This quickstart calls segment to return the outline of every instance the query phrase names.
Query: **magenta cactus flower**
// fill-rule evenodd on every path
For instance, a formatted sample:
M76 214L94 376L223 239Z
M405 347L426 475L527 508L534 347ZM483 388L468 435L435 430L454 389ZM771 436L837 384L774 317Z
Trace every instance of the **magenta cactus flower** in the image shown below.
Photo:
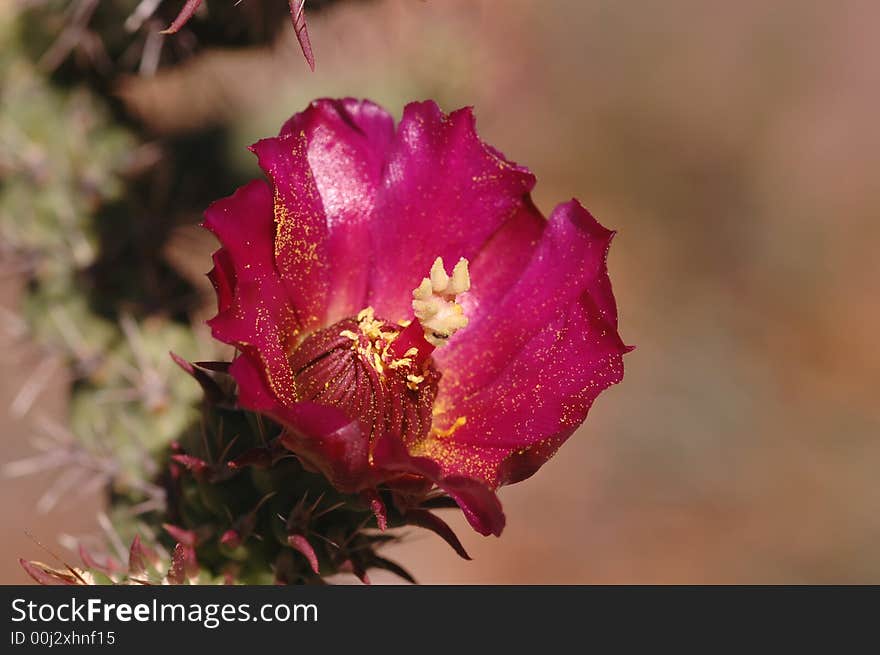
M599 224L576 199L561 204L545 219L529 197L536 177L478 138L471 109L445 114L431 101L407 105L398 126L384 109L368 101L323 99L292 117L277 135L251 146L267 178L253 181L208 208L204 225L221 241L210 276L217 290L219 313L209 322L215 338L235 346L239 354L230 367L241 407L267 415L283 426L282 444L344 493L361 493L372 500L381 526L385 511L377 491L390 490L397 504L414 506L436 487L453 497L477 532L499 535L506 522L495 490L533 475L582 423L599 392L622 380L625 346L618 333L616 306L605 263L613 233Z

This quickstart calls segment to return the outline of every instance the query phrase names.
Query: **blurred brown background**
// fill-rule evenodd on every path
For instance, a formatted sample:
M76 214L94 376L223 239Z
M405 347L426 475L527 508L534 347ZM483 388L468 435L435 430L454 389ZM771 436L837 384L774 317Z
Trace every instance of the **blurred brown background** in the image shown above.
M130 109L160 133L182 130L196 122L234 122L236 129L230 155L248 159L245 145L277 130L282 120L322 94L370 97L398 114L406 100L433 97L447 110L474 104L482 137L538 174L537 203L547 214L556 203L576 195L607 226L620 230L609 259L624 339L639 348L627 358L625 381L599 398L585 426L533 479L502 491L509 524L501 540L477 536L456 513L447 515L476 561L463 562L434 535L415 533L392 553L424 583L880 582L880 409L880 349L876 342L880 321L880 39L880 4L865 2L656 2L483 0L380 0L340 4L309 21L319 69L309 74L290 32L274 49L208 54L171 73L131 80L119 88ZM25 583L16 557L46 558L24 530L59 552L58 534L93 532L100 498L61 504L46 516L34 509L49 477L0 480L1 583ZM38 416L63 416L64 382L55 375L33 411L19 420L3 414L3 461L28 455L27 439ZM41 364L38 351L5 350L0 356L0 407L10 407L26 374ZM0 283L1 306L14 310L18 289L13 275ZM190 262L207 271L212 244L205 240Z

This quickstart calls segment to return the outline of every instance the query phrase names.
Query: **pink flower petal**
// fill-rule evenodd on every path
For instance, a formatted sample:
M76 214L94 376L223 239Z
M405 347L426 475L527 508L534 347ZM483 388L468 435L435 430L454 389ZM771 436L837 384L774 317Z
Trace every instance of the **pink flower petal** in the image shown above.
M216 235L223 246L224 255L218 257L235 275L235 292L231 304L208 322L216 339L247 349L247 356L257 358L266 381L277 398L293 403L293 376L287 357L288 346L300 332L300 323L274 265L274 228L271 191L265 182L258 180L245 185L232 196L216 202L206 211L204 225Z
M467 328L459 332L448 345L434 352L434 357L444 374L438 404L456 405L486 385L495 381L541 329L559 320L576 298L586 292L596 307L596 317L616 338L617 318L615 304L607 274L606 259L613 233L603 227L575 200L558 206L551 216L529 260L521 260L514 280L494 303L470 318ZM562 368L548 360L545 365Z
M500 502L494 492L486 483L467 477L455 475L445 477L441 464L428 457L412 456L398 439L386 435L377 440L373 455L375 464L386 471L405 472L420 475L436 484L453 498L462 510L466 518L475 530L484 535L494 534L499 537L505 524L505 518Z
M290 133L280 137L261 140L251 147L272 185L274 226L273 258L282 283L286 289L300 326L306 330L312 330L324 324L326 302L329 291L329 260L327 250L328 228L323 205L307 157L308 139L304 133Z
M209 279L214 287L217 296L218 304L218 311L223 312L229 309L233 301L236 283L234 266L228 252L224 249L220 249L213 254L214 267L208 274Z
M451 409L437 417L435 424L442 428L460 424L449 436L434 434L410 446L410 452L438 461L445 476L458 475L482 481L493 487L527 478L558 448L584 420L593 401L603 389L623 379L622 355L628 351L616 331L617 316L604 262L612 234L600 226L577 202L563 204L552 216L542 240L521 277L503 300L442 354L445 377L437 405Z
M425 275L436 257L441 255L450 267L462 256L473 260L487 241L509 220L532 206L528 194L535 185L535 178L527 169L511 163L497 151L483 143L477 135L472 111L468 107L445 116L433 101L409 104L405 109L388 157L373 224L374 276L369 303L375 307L378 315L394 321L411 318L411 291Z
M374 103L349 98L340 100L323 99L312 102L306 110L293 116L281 129L279 139L291 139L298 135L305 144L300 155L305 157L323 208L326 226L309 232L314 241L319 234L324 243L319 246L329 262L326 271L328 295L317 300L323 305L325 325L355 314L366 306L368 281L373 258L370 234L370 226L375 217L375 203L383 168L394 133L393 118ZM291 204L285 210L293 214L295 207ZM283 189L287 186L283 180L279 184Z

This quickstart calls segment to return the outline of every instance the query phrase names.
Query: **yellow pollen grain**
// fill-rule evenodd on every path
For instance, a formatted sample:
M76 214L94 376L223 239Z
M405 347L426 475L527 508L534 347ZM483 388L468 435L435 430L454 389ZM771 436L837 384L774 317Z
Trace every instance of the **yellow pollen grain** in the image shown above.
M393 360L387 365L393 370L397 370L397 369L409 366L412 364L412 359L407 357L399 359Z
M437 437L446 438L452 435L460 428L466 424L467 420L466 416L459 416L449 428L445 429L434 427L432 429L433 434L437 436Z
M411 374L406 376L407 383L407 387L413 391L417 391L420 383L424 381L424 376Z

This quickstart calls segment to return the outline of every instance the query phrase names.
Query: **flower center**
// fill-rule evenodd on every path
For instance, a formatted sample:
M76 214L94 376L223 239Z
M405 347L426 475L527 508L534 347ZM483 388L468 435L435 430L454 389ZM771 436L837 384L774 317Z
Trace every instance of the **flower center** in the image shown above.
M423 436L431 429L433 407L441 375L434 366L431 353L468 322L455 298L469 289L468 261L461 258L450 276L446 274L441 257L436 259L429 274L413 292L413 319L402 326L377 317L372 307L365 308L354 317L344 319L309 336L292 354L290 360L295 376L297 398L337 407L351 418L360 422L362 431L372 440L387 431L408 441Z

